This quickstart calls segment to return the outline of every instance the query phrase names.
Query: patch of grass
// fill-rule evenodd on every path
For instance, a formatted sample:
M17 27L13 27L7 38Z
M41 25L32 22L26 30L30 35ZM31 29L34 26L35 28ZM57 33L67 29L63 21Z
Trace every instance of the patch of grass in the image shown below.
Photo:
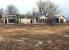
M69 30L65 30L63 34L65 35L69 35Z
M26 33L33 32L29 29L23 29L21 30L16 30L13 32L18 33Z

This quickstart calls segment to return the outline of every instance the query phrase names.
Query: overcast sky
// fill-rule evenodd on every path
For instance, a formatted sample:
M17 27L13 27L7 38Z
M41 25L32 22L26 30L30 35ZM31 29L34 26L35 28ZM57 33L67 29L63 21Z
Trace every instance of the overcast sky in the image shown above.
M20 12L21 13L27 13L29 11L33 11L31 10L37 7L36 4L36 2L40 1L38 0L0 0L0 8L2 8L6 9L6 6L9 5L15 5L18 9ZM51 1L58 5L61 11L61 14L67 16L69 16L68 13L69 15L69 0L53 0Z

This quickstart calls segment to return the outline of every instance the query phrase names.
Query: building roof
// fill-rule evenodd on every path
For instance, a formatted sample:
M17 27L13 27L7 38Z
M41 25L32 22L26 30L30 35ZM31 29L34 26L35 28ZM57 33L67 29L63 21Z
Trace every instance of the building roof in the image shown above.
M18 16L14 15L3 14L2 17L6 17L5 18L10 16L11 17L16 17Z
M38 18L40 19L49 19L43 15Z
M58 16L54 18L66 19L64 16Z

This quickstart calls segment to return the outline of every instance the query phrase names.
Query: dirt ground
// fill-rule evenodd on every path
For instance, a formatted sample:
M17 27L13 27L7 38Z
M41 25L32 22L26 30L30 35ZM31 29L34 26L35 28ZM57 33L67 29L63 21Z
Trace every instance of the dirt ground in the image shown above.
M46 25L23 25L19 26L13 25L5 25L3 26L4 25L0 26L0 47L1 45L0 49L3 50L10 50L10 48L14 50L15 47L15 50L18 50L16 49L21 50L47 50L45 49L50 50L69 50L69 39L68 41L69 37L69 36L67 37L66 37L63 35L62 34L67 31L69 31L69 25L56 25L52 26ZM38 47L35 47L36 46Z
M13 25L13 28L11 24L11 26L0 26L0 36L6 36L7 34L7 36L11 35L22 34L42 34L40 35L47 34L57 34L61 35L62 34L66 31L69 31L69 25L56 25L52 26L46 25L28 25L18 26L20 27L16 26Z

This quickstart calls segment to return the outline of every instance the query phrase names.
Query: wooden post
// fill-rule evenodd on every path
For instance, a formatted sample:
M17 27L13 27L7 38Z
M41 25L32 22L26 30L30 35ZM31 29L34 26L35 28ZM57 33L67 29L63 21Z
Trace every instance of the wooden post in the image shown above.
M38 25L39 23L39 18L38 20Z
M60 23L60 18L59 20L59 25Z
M7 22L8 25L9 23L8 18L6 18Z
M42 25L43 23L43 18L42 20Z
M3 20L5 25L5 18Z

